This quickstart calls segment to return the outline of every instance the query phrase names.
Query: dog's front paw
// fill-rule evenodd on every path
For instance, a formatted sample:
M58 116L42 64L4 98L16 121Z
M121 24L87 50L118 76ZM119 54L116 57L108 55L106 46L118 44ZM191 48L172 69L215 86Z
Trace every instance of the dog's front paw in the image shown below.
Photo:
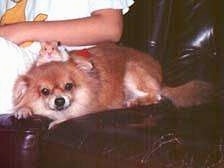
M65 119L61 120L56 120L51 122L48 127L49 131L51 129L53 129L59 124L65 121Z
M15 118L20 119L25 119L32 116L32 112L30 108L25 107L21 107L23 108L20 108L17 110L16 111L14 114Z

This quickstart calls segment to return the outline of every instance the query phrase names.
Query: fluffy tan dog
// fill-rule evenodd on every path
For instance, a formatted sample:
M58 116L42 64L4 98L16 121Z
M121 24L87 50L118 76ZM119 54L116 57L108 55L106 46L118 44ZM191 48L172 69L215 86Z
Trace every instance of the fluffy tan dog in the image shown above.
M63 62L52 62L32 67L27 74L19 77L15 84L14 91L15 116L18 118L26 118L34 114L46 116L54 120L48 128L51 128L57 124L71 118L78 117L87 114L101 111L111 109L132 107L138 105L146 105L158 103L163 96L168 98L177 106L190 106L197 105L206 101L208 95L210 95L211 87L208 83L195 80L175 88L171 88L163 86L162 81L162 72L160 64L149 55L130 48L118 46L114 44L102 44L88 50L89 57L79 57L76 52L71 52L69 61Z

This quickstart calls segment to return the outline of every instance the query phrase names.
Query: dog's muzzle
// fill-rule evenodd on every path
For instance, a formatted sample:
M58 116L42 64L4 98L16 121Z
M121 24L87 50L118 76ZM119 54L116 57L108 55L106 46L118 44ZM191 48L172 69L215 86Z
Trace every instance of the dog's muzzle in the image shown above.
M53 100L55 101L51 103L53 103L53 108L56 110L60 111L65 109L70 105L70 101L67 99L66 98L68 97L61 96L59 97L57 97Z
M63 97L59 97L55 99L54 103L57 110L63 110L64 108L65 103L65 99Z
M46 100L49 108L52 110L57 111L61 111L67 109L69 106L70 108L71 102L71 98L69 96L65 95L58 95L56 96L52 96L50 99Z

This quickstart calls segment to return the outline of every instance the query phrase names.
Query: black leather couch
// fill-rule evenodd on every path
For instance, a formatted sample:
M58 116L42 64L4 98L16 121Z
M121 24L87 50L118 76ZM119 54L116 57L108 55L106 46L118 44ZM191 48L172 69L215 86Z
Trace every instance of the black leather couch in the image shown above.
M128 109L107 111L70 120L61 124L53 130L47 130L49 120L45 118L37 116L26 120L17 120L13 116L6 114L0 116L0 168L86 168L90 167L103 168L139 168L182 167L224 167L223 117L222 118L223 98L222 93L223 79L223 34L224 30L221 18L221 1L203 0L142 0L137 2L128 16L129 25L138 21L147 21L147 41L143 42L147 45L148 52L160 61L164 70L164 82L172 86L178 85L193 79L199 79L211 82L215 88L214 98L207 103L199 106L184 108L175 108L169 100L164 100L160 103L156 105L132 108ZM138 48L135 42L141 32L130 35L130 38L123 39L124 44ZM143 16L141 12L132 13L139 6L144 5L148 3L147 11L143 12L149 14L141 20L138 16ZM139 25L135 25L134 29Z

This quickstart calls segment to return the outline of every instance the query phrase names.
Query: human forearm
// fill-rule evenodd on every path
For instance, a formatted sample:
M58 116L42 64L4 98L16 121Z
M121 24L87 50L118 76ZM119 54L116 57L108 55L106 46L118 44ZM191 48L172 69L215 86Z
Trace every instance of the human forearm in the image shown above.
M64 44L69 45L86 45L95 44L99 42L108 41L117 41L120 39L122 32L122 16L119 10L113 11L115 10L103 10L96 12L90 17L79 19L60 21L35 22L25 22L16 24L8 25L4 27L0 28L0 35L3 34L2 36L7 38L12 41L19 44L25 41L56 41L54 40L60 41Z

